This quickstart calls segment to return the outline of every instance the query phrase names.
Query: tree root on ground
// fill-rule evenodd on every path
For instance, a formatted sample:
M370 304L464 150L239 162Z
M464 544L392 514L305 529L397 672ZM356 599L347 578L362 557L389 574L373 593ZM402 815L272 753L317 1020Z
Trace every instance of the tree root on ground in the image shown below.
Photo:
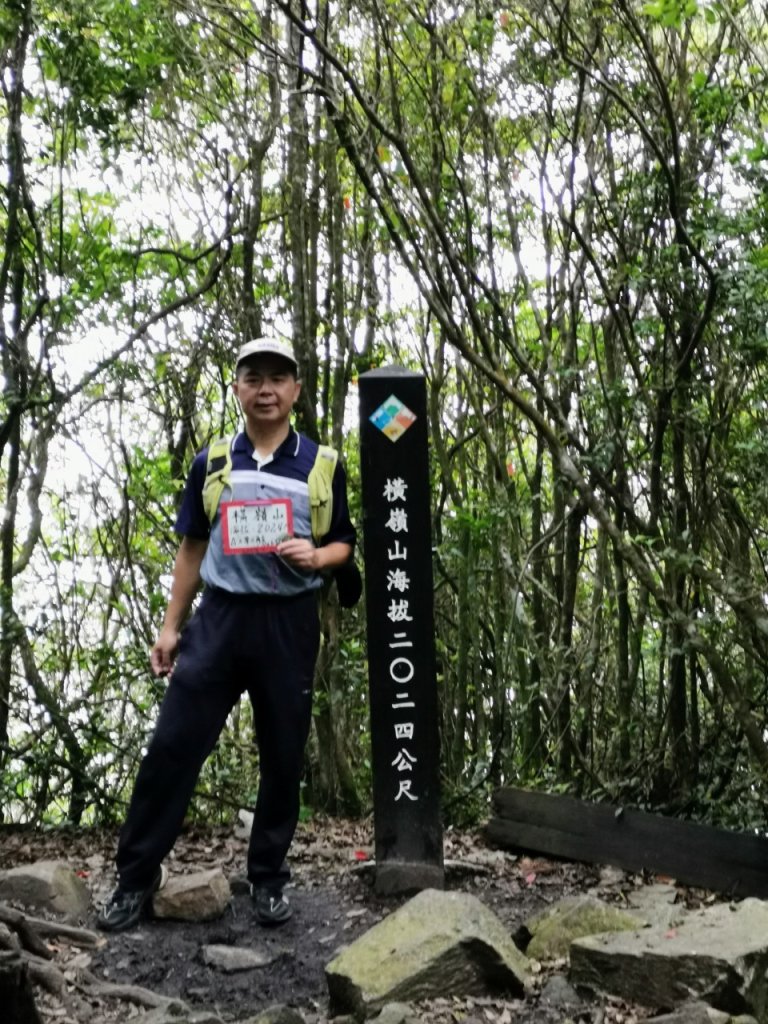
M102 936L95 932L56 921L30 916L0 901L0 922L17 932L25 948L39 956L50 958L53 956L40 935L56 936L64 938L73 945L83 948L98 948L106 941Z
M172 997L165 996L137 985L106 982L85 969L77 971L78 977L76 983L78 988L84 995L101 998L115 998L148 1008L163 1007L171 1009L178 1013L188 1011L188 1007L182 1000Z
M49 949L43 945L45 952L43 956L39 955L37 951L40 941L37 935L32 943L35 947L34 953L25 948L20 935L10 930L7 925L0 923L0 950L11 952L26 965L27 970L32 980L48 991L55 995L60 995L64 992L66 983L63 973L51 961L52 955ZM24 939L28 941L31 935L25 928L24 933Z
M165 996L137 985L106 982L84 968L62 968L53 963L54 954L42 938L41 934L61 937L78 947L97 948L107 940L97 933L52 921L31 917L0 902L0 949L16 955L25 965L31 980L70 1008L82 1008L82 996L87 1000L115 999L147 1008L165 1007L182 1014L189 1009L182 1000Z

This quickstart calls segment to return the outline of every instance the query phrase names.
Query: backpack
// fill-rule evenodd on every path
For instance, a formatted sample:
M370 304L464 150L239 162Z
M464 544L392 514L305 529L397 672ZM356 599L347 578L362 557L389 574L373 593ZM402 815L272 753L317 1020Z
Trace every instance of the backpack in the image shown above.
M316 543L329 531L332 519L333 507L332 481L338 459L337 450L325 445L318 445L318 451L307 481L309 492L312 537ZM210 522L214 519L224 489L228 484L232 466L231 448L234 438L230 436L215 439L208 448L206 476L202 494L203 506ZM357 603L362 591L362 579L354 561L351 557L349 562L334 571L340 603L345 607L350 607Z

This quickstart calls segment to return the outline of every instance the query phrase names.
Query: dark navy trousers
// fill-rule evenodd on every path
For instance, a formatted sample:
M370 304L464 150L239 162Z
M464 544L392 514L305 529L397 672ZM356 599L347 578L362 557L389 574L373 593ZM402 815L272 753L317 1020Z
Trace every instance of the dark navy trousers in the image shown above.
M247 862L248 879L256 885L282 884L290 876L285 860L298 821L303 757L311 721L313 675L319 644L319 622L316 592L290 598L235 595L209 588L182 635L179 653L146 755L139 768L127 816L119 838L116 862L121 888L130 891L149 886L160 863L170 851L180 831L202 765L214 747L229 714L245 691L252 702L259 759L259 786Z

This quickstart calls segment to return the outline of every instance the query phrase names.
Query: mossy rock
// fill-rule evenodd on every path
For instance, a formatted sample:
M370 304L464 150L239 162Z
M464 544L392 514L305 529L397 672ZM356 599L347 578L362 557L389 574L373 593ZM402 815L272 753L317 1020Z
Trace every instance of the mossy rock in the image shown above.
M641 918L590 896L567 897L527 922L526 926L532 937L526 951L528 957L539 961L567 957L573 940L584 937L607 932L632 931L644 927L646 922Z

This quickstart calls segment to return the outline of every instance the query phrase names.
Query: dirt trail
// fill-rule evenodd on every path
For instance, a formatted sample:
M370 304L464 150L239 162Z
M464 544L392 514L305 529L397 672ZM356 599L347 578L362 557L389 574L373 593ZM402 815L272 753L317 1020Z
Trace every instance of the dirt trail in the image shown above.
M289 892L295 916L279 929L263 929L254 921L249 896L236 885L245 856L245 840L226 828L188 830L178 841L168 866L174 874L220 866L235 884L235 895L225 917L211 923L147 922L134 931L109 936L102 949L89 953L59 944L56 953L61 966L81 966L105 982L139 985L163 996L179 998L192 1007L216 1011L226 1020L238 1020L276 1003L286 1003L300 1010L310 1024L328 1019L324 968L337 948L353 940L403 901L380 899L373 892L365 861L372 854L369 824L320 819L300 826L291 855L293 876ZM563 896L587 890L600 882L597 868L514 856L486 847L479 833L450 831L446 836L447 886L477 895L514 933L530 915ZM39 859L65 860L88 881L97 905L113 887L114 832L41 832L0 826L0 869ZM419 1007L419 1018L439 1024L549 1024L563 1019L563 1008L534 999L524 1003L494 999L437 999ZM91 1017L48 994L37 999L46 1024L80 1024L141 1019L145 1012L108 999L90 1007ZM216 944L253 948L275 957L268 967L228 974L202 962L202 947ZM637 1016L633 1009L604 1002L600 1004L587 1002L567 1015L576 1020L626 1024ZM83 925L95 928L95 908Z

